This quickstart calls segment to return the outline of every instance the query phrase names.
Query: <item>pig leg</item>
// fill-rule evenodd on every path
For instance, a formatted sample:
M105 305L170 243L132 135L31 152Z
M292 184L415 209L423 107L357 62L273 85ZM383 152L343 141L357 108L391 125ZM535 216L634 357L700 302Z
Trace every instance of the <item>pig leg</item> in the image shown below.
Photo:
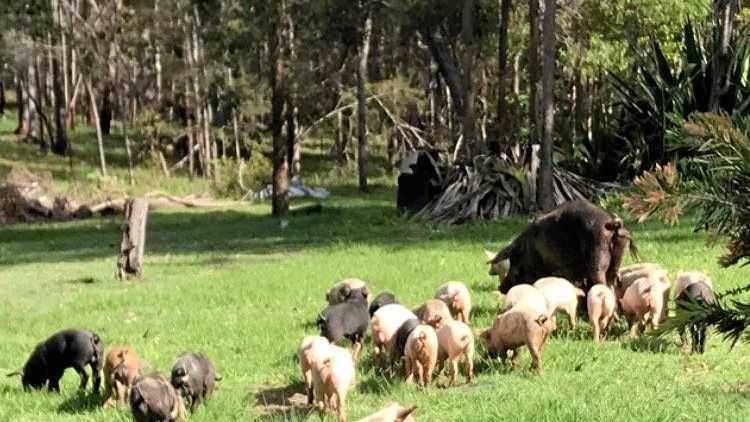
M413 363L410 357L406 357L404 360L404 370L406 377L406 383L412 383L414 374L413 371Z
M436 364L435 360L430 360L428 363L426 370L425 376L426 380L425 385L431 383Z
M592 326L593 330L593 338L594 342L599 343L601 340L601 333L600 322L599 318L592 318L591 321Z
M511 368L515 369L516 368L518 367L520 354L517 348L511 350Z
M474 353L473 346L470 344L466 350L464 355L465 357L465 368L467 379L469 383L473 382L473 369L474 363L473 361L474 357Z
M49 375L49 380L48 387L49 391L54 392L60 392L59 381L62 377L65 369L54 369Z
M705 351L705 346L707 338L708 330L707 332L707 327L701 327L697 330L699 330L700 337L698 353L703 354Z
M313 404L314 399L313 394L312 377L311 368L303 367L303 377L305 385L307 398L307 404L309 405Z
M128 390L127 386L122 383L118 381L115 381L115 386L117 404L122 407L125 403L126 398L128 394L127 395L127 390Z
M353 344L352 353L352 357L355 362L357 361L358 355L361 350L362 346L361 342L358 340Z
M80 382L79 389L84 390L86 390L85 389L87 385L89 376L86 372L84 367L77 363L73 365L74 370L77 372L80 377Z
M98 394L101 382L101 370L100 363L98 364L93 362L89 364L92 374L93 382L92 387L94 393Z
M458 370L458 356L457 356L452 359L450 359L451 369L449 385L451 386L455 384L457 381L459 368Z
M424 368L422 364L419 360L415 360L414 365L416 370L417 382L418 384L424 386L425 384L424 380L425 380Z
M577 307L577 303L573 303L569 304L564 311L567 315L568 316L571 328L574 330L576 329L577 320L576 319Z
M114 405L114 400L112 396L113 394L112 385L112 381L110 376L108 376L105 380L105 390L104 394L105 400L104 406L106 407L110 407Z
M335 404L335 410L337 417L340 422L346 422L345 395L346 394L340 391L335 394L336 399Z
M542 358L542 345L530 344L528 345L532 360L532 366L537 372L539 376L543 375Z

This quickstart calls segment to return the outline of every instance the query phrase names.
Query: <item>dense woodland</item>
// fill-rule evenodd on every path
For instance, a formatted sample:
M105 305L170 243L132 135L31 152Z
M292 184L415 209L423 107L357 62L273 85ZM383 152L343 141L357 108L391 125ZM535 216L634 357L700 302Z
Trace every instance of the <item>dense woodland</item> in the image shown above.
M303 150L312 138L332 139L329 159L342 168L356 168L356 184L366 193L372 148L386 150L388 173L410 149L441 151L446 194L431 211L437 221L446 213L488 217L548 209L567 199L598 194L601 181L626 185L643 172L672 163L687 180L699 180L706 150L699 145L716 127L730 126L735 134L745 133L750 104L748 14L739 1L716 0L542 1L395 1L287 0L265 2L164 0L13 0L2 5L2 92L16 90L19 137L51 154L73 155L68 134L81 124L95 127L101 175L107 175L107 136L120 132L132 167L154 162L166 174L184 173L220 184L233 183L245 191L273 181L273 215L287 215L289 178L304 174ZM670 207L646 198L637 211L647 214ZM247 187L245 173L266 173ZM466 202L474 208L459 209Z

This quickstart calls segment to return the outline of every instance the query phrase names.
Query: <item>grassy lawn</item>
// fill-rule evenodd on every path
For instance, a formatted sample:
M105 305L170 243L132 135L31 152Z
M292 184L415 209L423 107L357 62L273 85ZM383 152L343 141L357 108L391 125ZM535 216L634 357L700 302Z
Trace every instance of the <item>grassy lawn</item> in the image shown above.
M75 327L93 330L109 345L130 344L153 369L168 373L174 358L186 349L206 352L224 378L213 399L189 418L193 421L272 420L321 420L318 415L293 406L302 390L295 354L303 335L317 333L311 322L325 306L324 293L337 279L353 276L369 280L376 293L388 288L410 307L430 298L439 284L449 280L463 280L471 289L475 305L471 323L476 329L488 326L501 302L493 292L498 282L487 275L482 249L500 249L525 225L523 219L444 228L406 222L394 214L394 188L381 184L367 197L346 186L336 186L321 215L295 218L283 231L265 203L229 209L155 212L149 216L146 271L143 281L120 283L113 279L121 218L0 227L0 358L0 371L18 370L36 344L61 328ZM480 346L475 384L444 389L445 375L425 390L405 384L401 377L383 377L371 366L369 343L358 366L358 383L347 402L351 421L363 417L391 400L418 404L418 421L741 421L750 419L750 347L739 344L733 351L716 336L710 338L706 355L689 357L678 350L677 339L631 341L622 336L594 346L588 324L584 323L574 332L563 326L547 344L544 355L545 375L540 378L529 369L529 355L523 350L520 369L512 371L486 359ZM704 270L713 276L719 291L746 284L746 268L719 269L716 260L723 247L706 247L706 235L693 233L688 223L674 228L655 223L639 224L628 222L645 260L664 264L674 275L679 269ZM62 380L62 394L24 393L17 378L0 378L0 421L128 421L129 411L101 410L98 400L76 392L78 376L70 369ZM0 142L0 169L21 160L28 164L28 147L13 144L6 135ZM62 171L56 157L42 157L36 165ZM90 172L95 164L80 164ZM145 182L159 188L159 180Z

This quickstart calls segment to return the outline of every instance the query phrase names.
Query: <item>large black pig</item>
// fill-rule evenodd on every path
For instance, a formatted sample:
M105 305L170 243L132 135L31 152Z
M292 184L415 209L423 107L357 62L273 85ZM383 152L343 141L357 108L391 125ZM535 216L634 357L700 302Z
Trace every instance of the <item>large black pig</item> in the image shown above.
M515 285L527 283L532 284L541 277L552 276L564 277L585 290L593 284L606 284L613 285L617 278L617 273L626 249L635 257L637 253L629 232L623 226L622 220L599 207L585 200L577 200L565 203L554 210L537 218L509 245L489 260L491 275L498 275L500 280L499 291L504 294Z

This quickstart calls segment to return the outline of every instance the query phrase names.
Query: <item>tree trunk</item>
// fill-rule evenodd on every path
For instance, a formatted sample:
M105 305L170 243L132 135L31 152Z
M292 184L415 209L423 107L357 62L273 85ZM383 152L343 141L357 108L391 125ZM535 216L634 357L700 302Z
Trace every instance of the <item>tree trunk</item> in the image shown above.
M155 40L154 43L154 66L156 82L156 94L157 102L160 106L162 101L163 83L162 75L161 52L161 44L159 40ZM159 16L159 0L154 0L154 16Z
M125 216L122 228L122 238L119 258L117 265L117 272L119 280L124 280L133 277L140 277L143 272L143 265L146 234L146 228L148 213L148 202L145 198L127 199L125 206Z
M297 138L298 118L299 113L297 100L298 84L298 77L295 73L295 65L297 58L295 46L295 31L294 24L291 13L287 13L285 19L287 35L286 39L287 47L287 62L289 66L287 78L290 81L288 85L286 113L286 126L287 148L290 178L301 173L301 146Z
M23 137L27 135L28 131L28 127L26 124L27 120L26 115L28 110L26 106L27 102L24 94L23 85L23 77L20 71L17 71L15 79L15 85L17 109L17 118L18 124L14 133L22 136Z
M26 91L26 107L27 109L25 126L28 130L27 136L33 139L39 140L40 132L40 127L37 109L38 93L38 87L36 73L35 60L33 57L29 57L27 66Z
M357 132L358 142L358 182L360 192L368 192L367 168L368 164L367 127L367 101L366 94L367 72L367 64L370 47L370 41L372 30L372 17L367 5L364 1L360 1L360 8L365 15L360 50L357 78L357 100L358 128Z
M512 0L500 0L500 14L498 34L498 77L497 100L497 120L499 139L501 149L508 147L510 131L509 124L511 118L509 110L507 98L508 70L508 28L510 21L510 14L512 6Z
M538 203L544 212L553 209L555 204L553 186L553 148L554 114L554 82L556 43L556 0L545 0L543 46L543 84L542 88L543 98L543 137L538 195Z
M5 112L6 101L5 92L5 84L4 80L2 76L0 76L0 116L4 116Z
M462 15L462 39L465 47L464 54L463 85L464 89L463 114L463 134L464 158L468 164L472 162L473 154L478 150L477 145L475 114L475 96L473 78L474 57L476 53L476 49L474 37L474 0L464 0L464 5Z
M65 118L66 105L63 90L63 83L61 79L60 64L56 54L52 63L53 84L54 98L55 102L54 106L55 110L55 134L52 140L52 150L55 154L64 155L67 153L69 145L66 129L66 116Z
M529 37L528 55L529 91L528 103L529 123L529 144L535 144L540 142L539 135L538 113L537 106L538 95L537 90L537 86L539 78L539 0L529 0L529 26L530 30Z
M100 171L103 176L107 176L106 162L103 141L103 133L101 129L101 124L94 91L90 80L86 80L86 86L90 100L90 105L93 116L93 124L96 129L97 141L100 163Z
M65 53L64 55L65 45L64 38L58 38L58 33L55 33L54 39L51 34L49 37L51 43L60 39L62 40L61 48L61 52L50 50L52 77L52 86L54 102L55 132L54 137L50 133L51 143L51 148L54 154L64 155L68 152L69 144L66 129L66 117L67 97L68 93L65 73L61 71L61 57L64 64ZM59 6L57 0L52 0L53 25L62 29L61 32L64 37L64 29L63 29Z
M720 100L728 88L727 74L732 58L730 52L730 46L732 35L734 19L737 12L738 0L714 0L714 32L718 34L714 38L718 39L718 43L713 54L711 74L712 75L711 88L708 107L708 111L715 113L719 112L720 104Z
M420 32L431 53L432 56L438 65L439 70L449 88L453 105L453 112L458 114L463 115L463 101L466 96L464 90L462 78L451 53L444 39L441 29L437 27L435 28L421 28Z
M285 46L284 19L286 12L286 0L280 0L277 7L278 16L274 17L274 21L271 29L269 50L270 62L270 84L272 92L271 105L273 149L272 216L285 218L289 211L289 200L288 196L289 180L288 144L283 135L285 92L285 71L282 50Z
M111 123L113 110L112 108L111 89L108 82L107 82L104 89L102 97L101 111L97 111L99 122L99 126L104 137L105 136L109 136L111 132Z

